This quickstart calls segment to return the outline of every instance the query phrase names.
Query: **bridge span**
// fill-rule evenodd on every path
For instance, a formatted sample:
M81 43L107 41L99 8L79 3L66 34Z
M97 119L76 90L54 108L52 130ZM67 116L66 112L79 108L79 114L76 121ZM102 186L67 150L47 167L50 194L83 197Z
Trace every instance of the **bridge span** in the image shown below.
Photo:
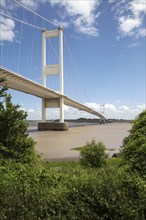
M105 120L106 120L104 116L98 112L78 102L72 99L67 96L63 95L44 86L15 73L5 68L1 67L0 68L0 77L4 77L6 80L7 87L15 90L19 91L36 96L45 100L45 108L59 108L60 106L60 98L63 98L64 102L65 105L84 111L92 114L95 115L100 118L101 122L105 122ZM4 82L3 85L5 84Z

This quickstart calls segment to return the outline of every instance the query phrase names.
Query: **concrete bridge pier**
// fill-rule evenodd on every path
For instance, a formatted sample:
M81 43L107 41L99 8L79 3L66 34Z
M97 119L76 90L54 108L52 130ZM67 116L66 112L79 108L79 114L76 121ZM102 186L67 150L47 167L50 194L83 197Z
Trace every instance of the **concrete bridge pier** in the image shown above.
M105 124L106 123L106 119L104 118L100 118L100 124Z
M56 131L67 131L68 129L68 124L65 122L60 123L62 122L39 122L38 125L38 130L41 131L46 131L50 130L51 132L51 130Z
M64 101L58 98L48 98L46 99L42 99L42 122L39 122L38 125L38 130L41 131L51 130L60 131L67 131L68 129L68 125L65 121L64 123L64 117L63 110L62 112L63 106L61 109L60 107L62 104L63 102ZM60 108L60 116L60 122L47 122L46 117L46 108Z

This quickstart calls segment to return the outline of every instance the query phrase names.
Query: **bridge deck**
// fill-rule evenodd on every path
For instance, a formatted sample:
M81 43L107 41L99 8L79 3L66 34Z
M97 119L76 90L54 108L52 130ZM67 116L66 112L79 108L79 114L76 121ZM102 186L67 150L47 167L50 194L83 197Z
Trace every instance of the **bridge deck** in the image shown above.
M62 95L35 82L19 75L9 70L2 67L0 67L0 77L5 77L7 86L9 88L23 92L29 94L42 98L58 98L63 97L64 99L64 103L65 105L73 107L83 111L85 111L94 115L98 116L101 120L105 120L105 117L98 112L68 97L64 95Z

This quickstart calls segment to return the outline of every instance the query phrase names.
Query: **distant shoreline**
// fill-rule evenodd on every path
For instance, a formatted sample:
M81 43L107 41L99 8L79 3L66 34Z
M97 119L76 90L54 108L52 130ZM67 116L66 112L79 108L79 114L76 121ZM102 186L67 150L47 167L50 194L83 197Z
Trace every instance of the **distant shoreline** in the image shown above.
M80 119L66 119L65 122L67 122L69 125L69 127L86 126L84 125L92 125L96 124L95 125L100 123L100 119L83 118L78 118ZM108 119L107 118L106 123L130 123L134 120L117 119ZM40 121L41 123L41 120L27 120L27 121L29 125L29 127L34 127L35 125L35 128ZM49 120L46 122L57 122L60 120L58 119L54 120Z

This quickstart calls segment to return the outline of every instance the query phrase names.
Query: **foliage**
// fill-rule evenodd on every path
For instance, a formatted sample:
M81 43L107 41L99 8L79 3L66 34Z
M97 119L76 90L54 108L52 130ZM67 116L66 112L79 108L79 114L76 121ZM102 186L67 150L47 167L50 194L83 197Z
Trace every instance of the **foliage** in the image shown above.
M84 169L79 163L70 162L66 163L62 162L58 163L38 163L34 166L30 166L30 161L35 161L36 156L34 150L34 141L28 137L26 118L27 114L20 109L18 105L13 105L11 101L11 97L7 92L6 87L0 87L0 154L2 159L0 161L0 220L10 220L48 220L96 220L146 220L146 184L145 179L136 172L133 172L134 169L144 173L144 149L145 139L143 138L145 133L145 113L142 113L135 122L128 138L124 139L123 154L123 158L133 169L129 169L129 166L120 166L122 159L118 158L107 159L105 152L105 146L101 143L97 143L93 140L81 149L81 154L82 158L81 163L85 165ZM107 162L107 167L103 165ZM97 167L100 169L91 169ZM1 78L0 82L4 82Z
M35 220L39 219L44 220L50 219L63 220L73 220L77 219L84 220L92 220L96 219L103 220L126 220L124 219L133 220L144 220L146 216L145 215L145 184L144 180L140 178L137 174L129 172L124 168L116 169L107 168L95 169L83 169L78 166L73 168L67 167L67 163L62 166L59 165L59 170L53 164L53 168L50 163L44 166L37 166L31 167L26 164L14 163L13 161L1 166L0 179L0 203L1 209L0 220L9 219L13 220L28 219Z
M107 166L108 166L112 168L117 168L121 167L122 162L122 158L120 156L118 157L115 158L115 157L108 158L107 161Z
M17 161L25 162L29 162L35 158L34 145L35 143L32 138L28 137L27 131L28 125L26 121L27 113L22 110L21 110L19 105L15 105L12 103L10 94L7 93L7 88L3 86L0 86L0 158L3 159L14 159ZM0 83L4 82L4 79L0 79Z
M131 168L133 170L137 171L141 174L145 176L146 174L146 110L139 115L133 123L132 130L131 128L129 136L124 139L122 148L122 152L123 158L126 164L128 164Z
M93 139L92 141L87 143L80 151L80 155L82 156L81 163L82 164L86 166L92 167L96 167L98 168L103 166L104 164L105 166L107 155L105 152L106 149L103 143L102 142L96 143L95 139L94 141Z

